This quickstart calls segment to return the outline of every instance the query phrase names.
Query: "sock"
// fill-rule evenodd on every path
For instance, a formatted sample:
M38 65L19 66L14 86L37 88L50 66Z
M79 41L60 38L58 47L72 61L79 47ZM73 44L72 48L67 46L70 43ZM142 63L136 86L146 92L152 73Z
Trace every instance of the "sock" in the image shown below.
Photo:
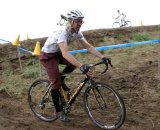
M59 89L55 89L53 90L52 88L51 93L52 98L56 111L56 112L60 112L61 110L59 103L59 99L60 95Z

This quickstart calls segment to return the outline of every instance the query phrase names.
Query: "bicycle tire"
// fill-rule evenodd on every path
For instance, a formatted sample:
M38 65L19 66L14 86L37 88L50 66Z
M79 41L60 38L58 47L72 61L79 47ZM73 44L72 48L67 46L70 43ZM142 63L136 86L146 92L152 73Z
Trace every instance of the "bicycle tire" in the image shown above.
M92 122L97 126L105 130L114 130L119 128L120 127L121 127L125 120L126 114L126 110L124 102L119 93L110 86L106 84L99 83L95 83L93 86L87 87L85 92L84 95L84 106L87 113Z
M40 79L33 82L33 83L30 87L28 93L28 98L29 106L34 114L35 116L44 121L51 122L49 121L53 121L57 119L57 116L55 114L55 108L53 104L51 95L49 93L49 97L47 98L43 98L45 94L46 90L47 92L47 87L49 86L50 82L49 80L44 80Z
M122 25L118 22L114 22L112 25L113 28L118 28Z
M131 27L132 25L131 21L128 20L124 22L126 23L125 26L126 27Z

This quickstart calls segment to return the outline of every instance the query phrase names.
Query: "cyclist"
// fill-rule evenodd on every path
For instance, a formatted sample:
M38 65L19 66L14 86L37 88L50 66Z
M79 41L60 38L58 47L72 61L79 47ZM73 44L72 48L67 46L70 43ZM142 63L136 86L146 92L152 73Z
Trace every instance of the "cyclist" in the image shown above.
M125 24L124 23L126 16L123 12L121 14L120 10L117 10L118 14L118 16L114 19L118 19L121 20L121 26Z
M68 23L66 26L62 26L50 36L47 39L43 47L42 48L40 58L41 64L43 65L47 72L49 78L52 84L52 87L51 94L56 111L57 117L58 117L63 121L69 121L68 117L63 113L59 105L59 95L60 97L59 89L61 85L67 90L70 90L70 88L66 87L63 81L64 81L65 76L61 77L60 74L58 67L59 64L63 64L67 66L63 69L63 73L69 73L73 71L74 69L79 68L81 71L89 76L92 76L92 72L91 72L86 64L84 65L77 60L73 55L68 52L68 47L73 41L77 40L78 44L81 44L93 54L101 59L106 62L112 62L109 60L111 59L106 57L99 52L90 44L87 41L80 30L82 23L83 25L83 20L84 16L81 11L77 10L70 10L67 14L66 16Z

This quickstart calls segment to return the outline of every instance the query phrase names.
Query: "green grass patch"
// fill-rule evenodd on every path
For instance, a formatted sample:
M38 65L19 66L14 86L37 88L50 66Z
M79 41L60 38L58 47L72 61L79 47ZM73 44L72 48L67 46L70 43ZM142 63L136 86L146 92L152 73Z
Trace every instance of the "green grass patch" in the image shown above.
M150 39L149 35L147 34L143 34L137 33L139 34L134 34L132 37L133 41L146 41Z

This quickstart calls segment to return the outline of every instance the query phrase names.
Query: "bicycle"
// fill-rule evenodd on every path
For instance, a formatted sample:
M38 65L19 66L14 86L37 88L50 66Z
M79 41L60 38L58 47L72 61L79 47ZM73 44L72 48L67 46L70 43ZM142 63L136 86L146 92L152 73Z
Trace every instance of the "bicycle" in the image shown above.
M127 20L118 20L114 22L113 22L112 26L113 28L126 27L131 27L132 25L131 21Z
M62 87L61 86L60 92L61 96L60 97L60 106L62 107L63 111L66 115L71 111L71 107L80 93L82 89L86 86L86 88L84 92L83 99L84 107L87 114L93 123L94 124L99 127L105 130L113 130L117 129L122 126L125 120L126 114L126 110L124 102L122 98L118 92L110 86L107 84L102 83L98 82L95 82L95 77L90 77L86 75L85 77L80 83L79 85L73 93L72 95L69 91L64 91ZM58 117L54 114L55 110L50 92L51 88L51 84L49 80L44 79L40 79L38 80L37 80L30 86L28 94L28 99L29 105L32 111L36 117L44 121L50 122L51 121L55 121ZM92 69L96 69L96 66L100 65L104 65L105 66L104 70L100 74L100 75L105 73L108 69L108 64L103 62L104 61L94 64L89 64L91 70ZM68 75L67 73L66 76Z

